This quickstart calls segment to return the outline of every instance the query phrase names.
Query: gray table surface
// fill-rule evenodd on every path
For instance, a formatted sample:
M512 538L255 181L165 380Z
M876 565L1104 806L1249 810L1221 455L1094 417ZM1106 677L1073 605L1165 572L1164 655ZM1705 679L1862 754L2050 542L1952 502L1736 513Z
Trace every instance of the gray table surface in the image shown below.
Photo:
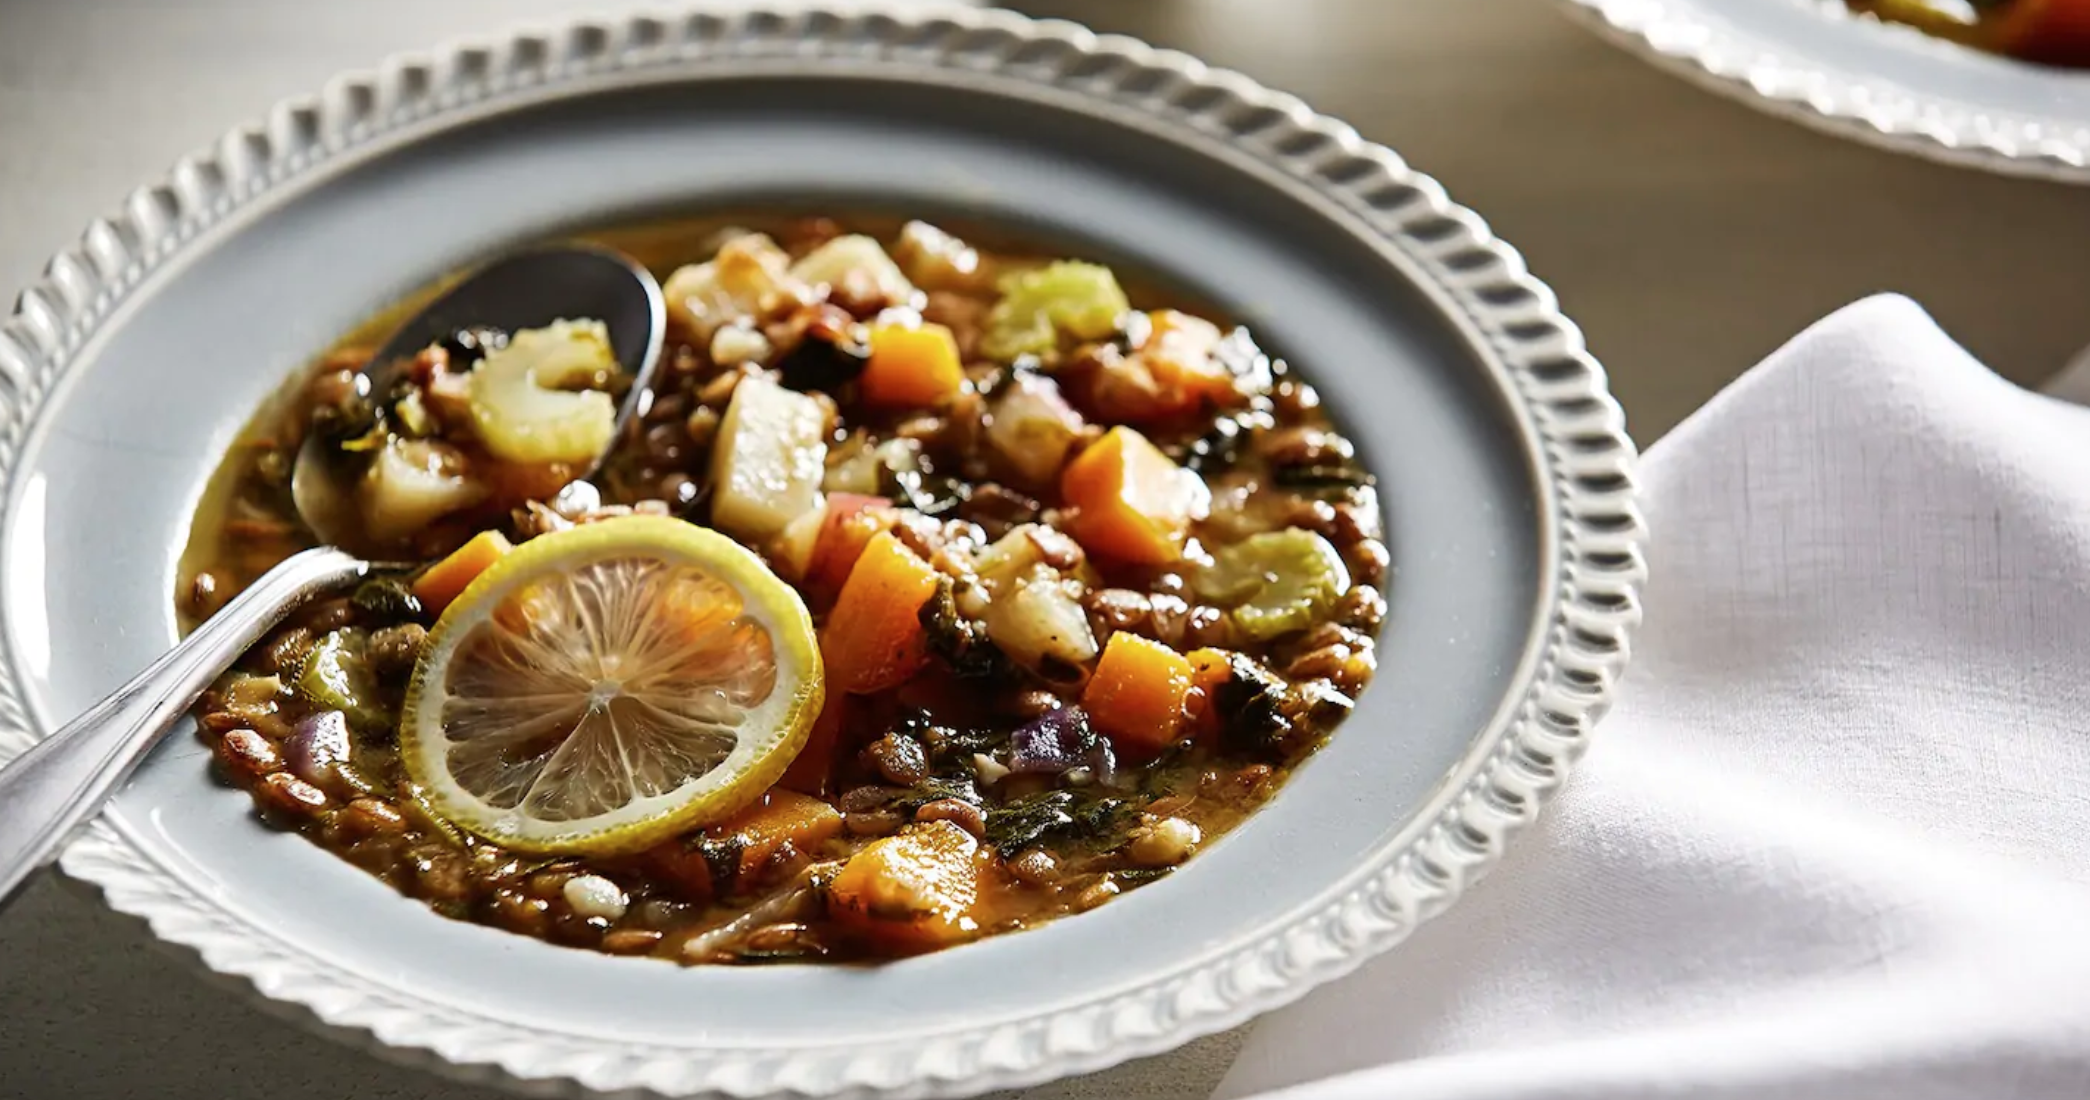
M1551 281L1608 366L1638 435L1650 441L1805 324L1851 299L1886 288L1911 293L1996 369L2022 382L2045 378L2090 338L2090 192L1952 170L1841 143L1713 98L1598 42L1535 0L1038 0L1017 6L1175 45L1298 94L1393 146L1485 215ZM525 20L603 7L556 0L0 0L0 285L24 284L96 214L235 122L386 54ZM193 977L191 968L83 895L43 881L0 919L0 1098L472 1100L497 1094L379 1062L300 1031ZM1182 1100L1207 1094L1239 1040L1231 1034L1107 1074L1032 1091L1031 1100L1080 1096Z

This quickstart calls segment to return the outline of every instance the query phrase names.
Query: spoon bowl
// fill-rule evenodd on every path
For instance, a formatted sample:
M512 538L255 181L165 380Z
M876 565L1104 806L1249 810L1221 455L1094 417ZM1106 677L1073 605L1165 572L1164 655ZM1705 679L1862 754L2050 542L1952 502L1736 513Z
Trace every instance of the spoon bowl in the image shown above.
M293 495L301 518L325 544L292 556L270 570L136 677L0 770L0 906L12 898L29 875L50 860L76 830L94 817L122 782L211 682L298 606L386 568L356 554L366 540L353 512L343 507L346 464L343 455L309 435L293 470ZM618 411L613 442L647 406L651 376L665 337L665 306L660 286L646 269L617 252L586 246L561 246L514 253L478 268L400 327L357 376L358 396L387 395L419 350L465 327L486 326L512 331L583 318L603 321L620 368L632 381ZM601 464L600 454L582 473L590 477Z
M643 412L665 335L665 303L657 280L642 266L621 253L591 246L563 245L511 253L476 269L400 326L370 358L357 377L356 393L367 400L390 393L422 350L467 328L486 327L512 332L564 319L594 319L604 324L620 368L631 381L618 411L619 429ZM300 516L322 544L371 551L357 515L347 505L345 486L356 471L355 458L327 445L317 434L307 434L293 467L292 494ZM591 478L600 464L600 456L578 475Z

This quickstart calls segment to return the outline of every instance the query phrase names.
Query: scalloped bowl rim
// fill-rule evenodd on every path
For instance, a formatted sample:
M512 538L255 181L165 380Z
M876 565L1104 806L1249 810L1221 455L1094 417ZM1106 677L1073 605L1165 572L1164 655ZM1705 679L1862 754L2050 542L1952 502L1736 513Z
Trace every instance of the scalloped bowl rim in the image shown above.
M1127 109L1182 129L1187 141L1266 161L1288 183L1370 225L1373 238L1466 341L1515 410L1538 484L1544 575L1525 654L1493 718L1434 796L1362 866L1266 927L1179 970L1096 991L1084 1001L901 1040L782 1050L709 1043L635 1043L573 1029L550 1032L411 997L286 943L269 944L235 907L147 855L126 831L99 820L64 853L63 870L98 887L113 908L145 919L162 940L194 949L209 969L248 980L275 1007L314 1018L333 1034L470 1073L605 1092L636 1090L675 1095L957 1095L1024 1085L1159 1052L1288 1002L1398 943L1482 876L1565 777L1624 670L1642 582L1644 529L1634 503L1634 450L1600 367L1519 255L1390 152L1285 96L1176 52L1000 11L960 10L899 16L833 11L671 13L565 25L388 61L374 74L349 74L180 162L164 183L142 189L53 260L0 330L0 476L7 480L10 527L21 505L20 463L73 367L120 325L128 299L275 196L300 193L426 124L597 91L696 78L734 63L796 67L826 56L874 66L897 78L1023 82L1121 122ZM34 741L11 616L0 702L0 761Z

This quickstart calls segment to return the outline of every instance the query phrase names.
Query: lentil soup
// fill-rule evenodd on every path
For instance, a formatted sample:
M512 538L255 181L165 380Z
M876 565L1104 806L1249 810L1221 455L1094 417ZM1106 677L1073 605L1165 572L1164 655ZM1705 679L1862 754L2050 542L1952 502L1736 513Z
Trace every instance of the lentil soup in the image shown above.
M929 951L1084 911L1168 874L1265 802L1344 717L1372 674L1388 563L1373 481L1299 373L1205 307L1016 241L879 219L742 218L598 235L664 275L670 331L650 402L590 481L574 482L581 446L545 449L550 415L571 442L615 379L576 368L517 401L498 376L536 347L537 377L591 340L584 318L524 334L465 329L423 351L394 393L358 393L357 372L400 313L381 316L327 353L262 413L222 466L195 521L177 598L185 623L199 622L274 563L313 543L290 498L291 463L308 434L371 457L358 502L372 541L418 568L305 607L250 652L199 703L198 724L223 778L249 793L265 821L297 832L444 915L575 947L697 964L868 960ZM718 530L755 553L817 629L824 701L780 777L750 801L643 845L544 850L462 823L401 750L419 684L451 619L486 601L471 584L513 547L647 513ZM809 424L802 435L748 427Z

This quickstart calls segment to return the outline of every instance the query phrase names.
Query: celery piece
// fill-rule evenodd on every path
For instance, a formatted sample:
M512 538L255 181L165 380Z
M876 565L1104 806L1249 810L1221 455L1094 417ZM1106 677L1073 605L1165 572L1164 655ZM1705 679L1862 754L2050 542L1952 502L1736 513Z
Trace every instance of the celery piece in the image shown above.
M1297 527L1252 536L1216 552L1212 563L1199 571L1193 582L1200 597L1230 608L1235 627L1245 636L1260 641L1309 627L1330 612L1349 587L1349 575L1339 552L1322 536Z
M603 389L612 384L619 369L602 322L561 320L545 328L516 332L505 347L489 353L470 376L468 396L477 436L486 449L500 459L521 463L589 463L607 449L615 429L615 401Z

